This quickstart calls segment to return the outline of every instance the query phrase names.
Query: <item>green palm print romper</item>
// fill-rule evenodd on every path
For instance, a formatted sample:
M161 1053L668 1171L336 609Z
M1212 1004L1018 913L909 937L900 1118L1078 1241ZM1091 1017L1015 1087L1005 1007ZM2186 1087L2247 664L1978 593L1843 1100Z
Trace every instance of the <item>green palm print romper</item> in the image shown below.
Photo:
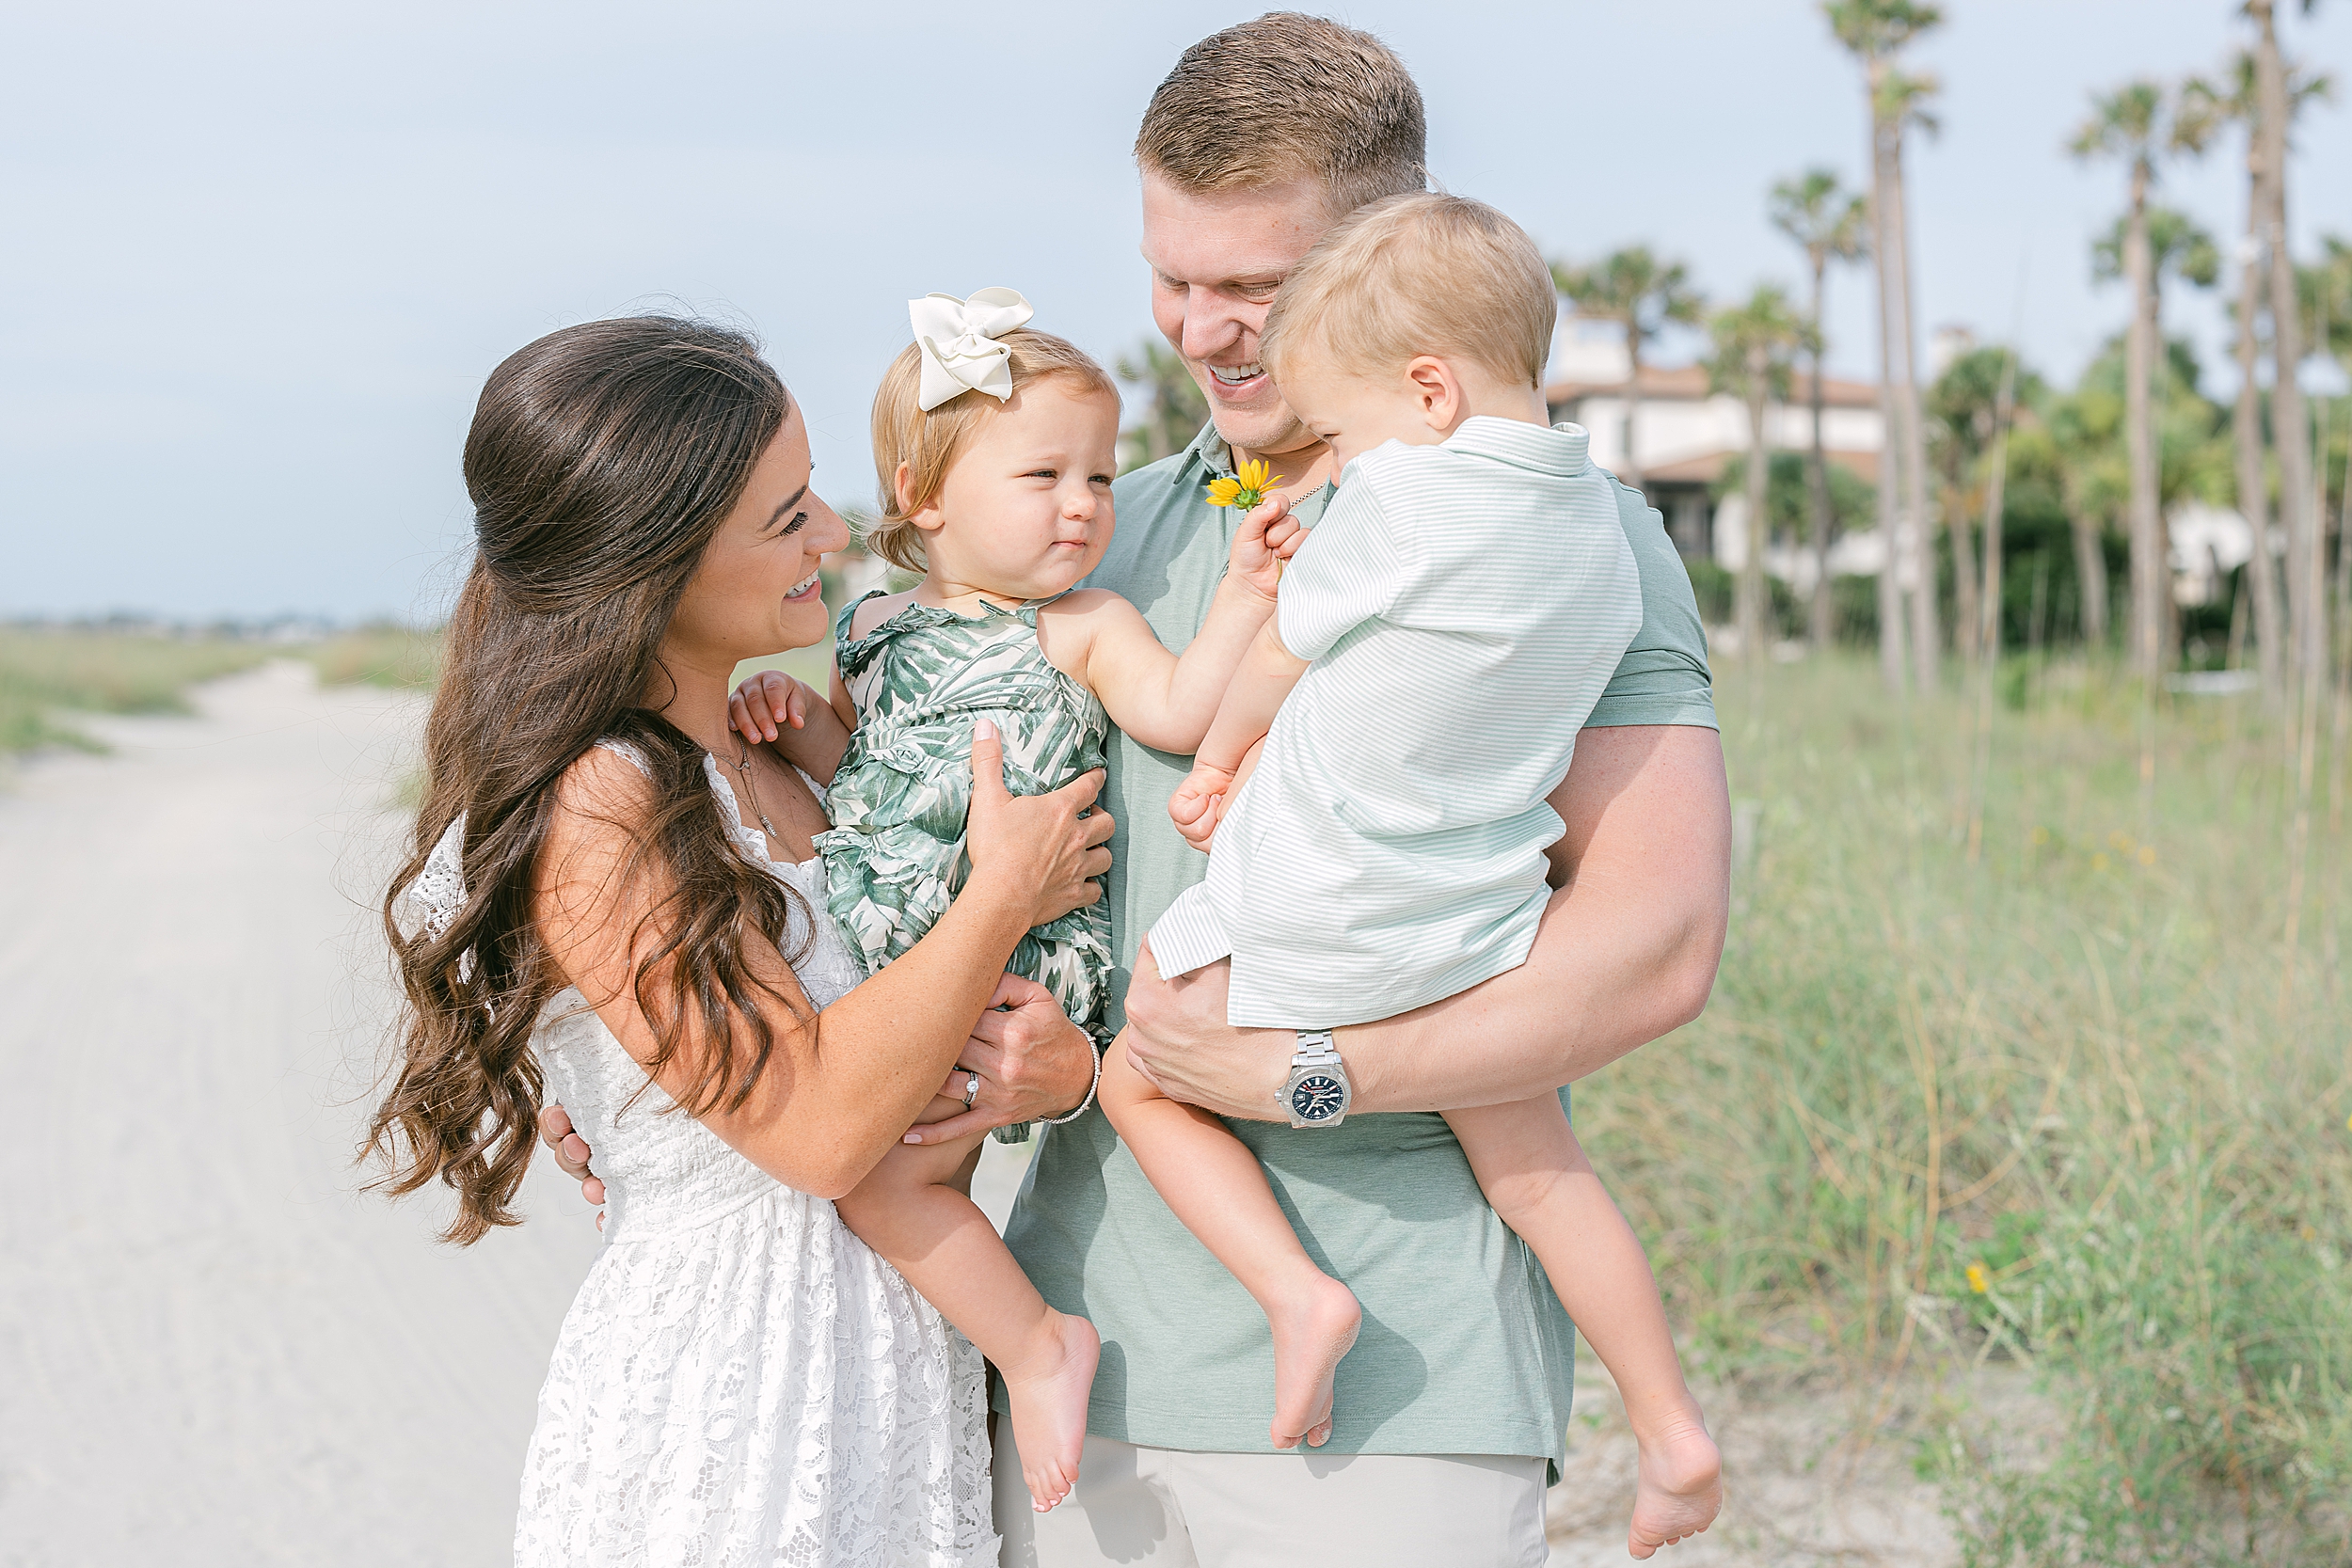
M1007 786L1015 796L1047 793L1104 764L1109 720L1099 699L1047 660L1036 636L1040 600L1011 611L990 605L976 618L912 602L858 639L850 634L862 599L844 610L836 624L837 664L856 709L858 723L828 793L834 828L814 841L826 862L831 913L868 974L913 946L945 912L965 871L964 842L971 789L970 746L976 722L991 719L1002 739ZM1027 932L1007 966L1044 986L1074 1022L1105 1045L1104 1012L1113 960L1107 903L1102 900Z

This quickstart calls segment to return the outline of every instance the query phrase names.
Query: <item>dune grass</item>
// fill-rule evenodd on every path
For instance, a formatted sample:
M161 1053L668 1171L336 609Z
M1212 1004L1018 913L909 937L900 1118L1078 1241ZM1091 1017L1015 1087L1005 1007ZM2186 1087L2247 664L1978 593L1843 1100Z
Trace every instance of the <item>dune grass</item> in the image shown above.
M391 689L429 690L438 679L443 638L438 630L421 631L393 625L379 625L351 630L306 649L303 656L314 666L322 682L328 685L362 684Z
M55 745L97 751L99 745L62 716L73 712L166 714L189 712L184 693L191 684L252 667L285 651L259 641L72 629L0 628L0 755Z
M1738 826L1732 933L1712 1004L1701 1021L1579 1086L1578 1122L1653 1253L1693 1358L1716 1376L1834 1375L1851 1391L1858 1441L1903 1433L1946 1486L1971 1563L2345 1560L2352 1472L2352 1083L2338 935L2348 903L2342 709L2323 718L2307 798L2285 725L2264 721L2257 699L2166 699L2145 713L2138 689L2092 666L2007 669L1980 771L1976 702L1890 700L1860 659L1724 671L1718 691ZM2038 1451L1926 1390L1965 1386L1953 1373L1995 1355L2031 1365L2067 1425Z

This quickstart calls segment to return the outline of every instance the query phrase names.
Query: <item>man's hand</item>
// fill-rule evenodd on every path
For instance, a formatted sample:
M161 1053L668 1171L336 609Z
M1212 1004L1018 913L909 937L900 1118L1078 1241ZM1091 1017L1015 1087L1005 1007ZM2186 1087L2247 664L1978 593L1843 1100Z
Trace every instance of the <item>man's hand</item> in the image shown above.
M1042 984L1008 973L973 1027L971 1037L939 1092L961 1102L965 1097L968 1074L977 1072L980 1084L971 1110L944 1121L910 1128L904 1141L920 1146L946 1143L994 1128L1068 1114L1083 1101L1095 1076L1093 1045L1085 1033L1073 1023Z
M753 744L777 740L782 725L797 730L805 727L810 711L825 702L823 695L796 678L777 671L764 671L748 677L729 699L730 725Z
M591 1148L576 1133L568 1115L560 1103L549 1103L538 1116L541 1139L553 1150L558 1165L567 1176L580 1181L583 1200L593 1206L602 1206L606 1197L604 1183L590 1170ZM604 1216L600 1211L596 1218L600 1231Z
M1147 942L1138 951L1126 1004L1128 1052L1138 1071L1167 1097L1232 1118L1263 1121L1286 1120L1279 1097L1297 1045L1295 1034L1285 1030L1234 1028L1227 1022L1231 960L1221 960L1172 980L1162 978Z

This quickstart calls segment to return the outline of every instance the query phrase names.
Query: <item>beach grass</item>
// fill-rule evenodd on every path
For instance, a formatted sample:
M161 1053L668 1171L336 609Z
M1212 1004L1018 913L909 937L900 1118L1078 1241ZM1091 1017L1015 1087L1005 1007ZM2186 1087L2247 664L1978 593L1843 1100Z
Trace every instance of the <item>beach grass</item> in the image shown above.
M1850 1393L1854 1441L1909 1440L1947 1497L1969 1563L2246 1560L2342 1562L2352 1542L2352 1069L2339 935L2347 909L2344 709L2323 703L2307 768L2302 727L2265 717L2258 698L2154 698L2098 663L2010 662L1988 700L1889 698L1864 658L1833 657L1719 672L1718 700L1735 808L1734 917L1712 1005L1696 1023L1578 1085L1579 1131L1646 1241L1692 1357L1712 1378L1833 1378ZM2019 1435L1969 1414L1963 1374L1991 1357L2031 1367L2064 1430Z
M437 683L443 639L440 630L419 630L389 623L355 628L304 649L303 655L313 666L324 685L366 685L397 689L429 690Z
M71 713L174 714L190 712L184 693L192 684L253 667L286 651L260 641L73 628L10 627L0 630L0 753L30 752L50 745L99 751L100 745L72 723Z

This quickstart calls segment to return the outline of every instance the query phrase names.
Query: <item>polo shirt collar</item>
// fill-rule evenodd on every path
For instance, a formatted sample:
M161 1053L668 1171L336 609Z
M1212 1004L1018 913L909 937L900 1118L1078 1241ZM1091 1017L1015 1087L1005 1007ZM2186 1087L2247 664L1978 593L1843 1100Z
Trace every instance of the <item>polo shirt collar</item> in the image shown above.
M1518 420L1486 416L1473 416L1464 421L1442 444L1450 450L1496 459L1518 467L1572 478L1584 472L1589 465L1590 434L1584 427L1568 422L1548 428Z
M1195 468L1201 469L1213 477L1231 477L1235 471L1231 447L1217 433L1214 421L1204 425L1182 454L1182 460L1173 467L1170 484L1179 485L1195 482Z

